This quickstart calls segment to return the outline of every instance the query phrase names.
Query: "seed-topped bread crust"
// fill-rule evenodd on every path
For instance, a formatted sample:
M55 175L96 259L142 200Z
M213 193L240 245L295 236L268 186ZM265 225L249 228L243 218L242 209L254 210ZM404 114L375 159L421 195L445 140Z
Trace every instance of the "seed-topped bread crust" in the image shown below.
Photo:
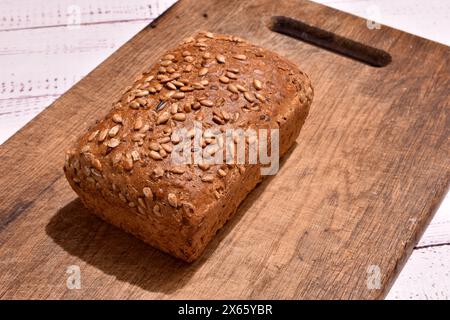
M313 90L308 77L293 64L274 53L251 44L237 37L201 32L168 52L125 92L106 117L87 131L67 153L64 169L68 180L85 205L99 216L133 234L150 244L183 260L192 261L200 255L212 237L232 215L245 197L262 179L258 165L226 164L175 164L170 155L181 139L177 134L177 129L186 128L190 137L194 136L194 122L201 122L203 129L216 128L222 132L227 129L276 128L280 130L280 155L284 154L294 142L308 113L313 96ZM207 147L218 142L206 135L201 138L201 150L213 155L217 150Z

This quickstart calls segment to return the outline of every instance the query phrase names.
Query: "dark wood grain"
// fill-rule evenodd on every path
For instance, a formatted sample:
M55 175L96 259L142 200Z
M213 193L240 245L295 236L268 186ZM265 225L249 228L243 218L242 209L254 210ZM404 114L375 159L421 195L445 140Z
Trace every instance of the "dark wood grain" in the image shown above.
M379 30L368 30L365 20L305 1L229 1L185 0L178 3L154 24L142 31L4 144L0 148L0 298L9 298L382 298L389 288L447 190L450 179L450 48L384 26ZM125 87L164 51L195 31L201 29L238 35L279 53L295 62L311 76L316 94L310 116L297 142L278 174L264 182L243 203L236 217L221 230L200 260L189 266L155 250L90 215L83 207L64 179L62 171L65 150L81 132L103 115ZM285 36L271 32L266 26L273 15L289 16L345 37L387 51L392 57L392 63L383 68L374 68ZM82 289L69 291L66 286L66 267L77 264L81 269ZM367 268L372 265L380 266L381 289L367 288Z

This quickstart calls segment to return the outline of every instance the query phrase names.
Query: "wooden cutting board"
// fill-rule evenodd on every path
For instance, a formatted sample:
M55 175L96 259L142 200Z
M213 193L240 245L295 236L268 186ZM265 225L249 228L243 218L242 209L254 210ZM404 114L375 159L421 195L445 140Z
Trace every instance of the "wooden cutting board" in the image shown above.
M448 47L383 26L379 29L369 29L365 20L307 1L236 1L182 0L150 26L143 30L9 140L0 147L0 298L7 298L289 298L383 298L446 192L450 179L450 51ZM81 204L63 176L64 150L97 119L103 117L125 87L167 49L197 30L235 34L279 53L295 62L312 78L316 94L311 113L294 149L284 160L279 173L263 182L242 204L237 214L218 234L200 260L189 265L163 254L91 215ZM269 30L266 25L272 15L285 15L389 52L393 62L384 68L375 68ZM69 290L66 285L68 266L79 266L81 273L81 289Z

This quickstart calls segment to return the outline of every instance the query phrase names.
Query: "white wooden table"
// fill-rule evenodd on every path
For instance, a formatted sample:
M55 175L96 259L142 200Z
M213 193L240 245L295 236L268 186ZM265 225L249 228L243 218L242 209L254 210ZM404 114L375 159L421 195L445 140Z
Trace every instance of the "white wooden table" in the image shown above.
M73 85L146 25L170 6L175 0L5 0L0 2L0 141L2 143ZM450 194L445 200L388 295L387 299L450 299ZM318 2L439 42L450 45L450 0L318 0Z

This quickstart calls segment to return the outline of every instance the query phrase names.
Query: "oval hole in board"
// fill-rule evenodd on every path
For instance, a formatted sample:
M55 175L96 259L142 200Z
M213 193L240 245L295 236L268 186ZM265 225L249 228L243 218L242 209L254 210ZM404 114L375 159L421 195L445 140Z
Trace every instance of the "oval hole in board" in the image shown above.
M333 52L353 59L364 63L374 67L386 67L392 60L391 55L387 52L341 36L337 35L333 33L307 24L298 20L283 16L272 16L269 25L269 29L275 32L283 34L303 41Z

